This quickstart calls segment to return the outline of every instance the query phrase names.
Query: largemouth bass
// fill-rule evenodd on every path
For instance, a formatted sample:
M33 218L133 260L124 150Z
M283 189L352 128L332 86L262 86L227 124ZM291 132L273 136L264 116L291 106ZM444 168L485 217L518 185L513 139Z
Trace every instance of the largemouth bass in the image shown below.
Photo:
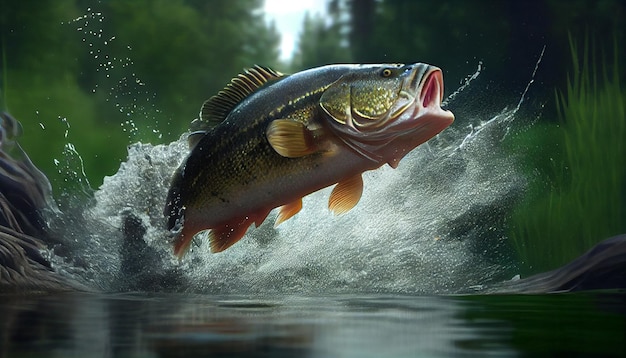
M203 104L199 118L192 123L193 132L189 136L191 152L174 175L163 214L168 218L168 229L174 232L174 253L180 257L186 252L193 238L198 232L210 229L209 238L212 252L222 252L242 238L251 224L260 225L274 208L280 207L276 226L301 211L303 197L325 187L336 184L329 198L328 208L337 215L347 212L360 200L363 188L362 173L389 164L394 169L406 154L450 125L454 119L453 114L440 106L443 95L443 78L440 68L421 63L408 65L398 64L364 65L328 65L288 76L258 65L235 77L224 89Z

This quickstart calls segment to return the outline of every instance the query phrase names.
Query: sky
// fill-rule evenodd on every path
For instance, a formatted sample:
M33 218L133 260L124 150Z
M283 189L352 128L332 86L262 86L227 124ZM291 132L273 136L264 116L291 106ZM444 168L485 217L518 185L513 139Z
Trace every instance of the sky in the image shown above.
M281 36L281 59L286 60L291 58L297 44L298 38L301 30L304 17L307 11L312 15L316 13L322 14L326 12L326 6L327 0L265 0L264 9L267 22L274 21Z

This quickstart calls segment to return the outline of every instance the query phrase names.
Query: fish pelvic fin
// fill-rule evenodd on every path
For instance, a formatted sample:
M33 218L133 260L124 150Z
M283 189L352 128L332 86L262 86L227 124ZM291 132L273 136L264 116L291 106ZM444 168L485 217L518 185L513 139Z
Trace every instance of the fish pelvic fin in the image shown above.
M289 219L298 213L302 208L302 198L299 199L285 205L284 205L279 208L279 214L274 225L274 228L278 227L282 223Z
M351 210L359 201L362 195L363 189L363 182L361 173L340 181L334 188L331 193L328 205L329 209L336 215L344 214Z
M274 150L283 157L294 158L305 156L313 153L317 151L312 132L308 130L304 124L295 120L285 119L278 119L271 122L266 130L266 134L268 141Z

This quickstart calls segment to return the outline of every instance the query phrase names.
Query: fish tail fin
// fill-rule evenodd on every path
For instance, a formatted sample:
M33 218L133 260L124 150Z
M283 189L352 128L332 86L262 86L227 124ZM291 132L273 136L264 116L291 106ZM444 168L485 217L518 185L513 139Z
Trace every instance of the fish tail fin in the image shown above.
M174 242L174 253L177 258L182 259L189 249L190 245L191 245L194 234L189 232L183 228L183 230L175 237Z
M178 232L173 242L174 246L174 253L180 260L188 250L197 231L192 231L192 227L191 223L187 223L184 217L184 207L182 203L181 192L182 176L181 167L174 174L170 188L168 192L163 214L167 219L167 230Z

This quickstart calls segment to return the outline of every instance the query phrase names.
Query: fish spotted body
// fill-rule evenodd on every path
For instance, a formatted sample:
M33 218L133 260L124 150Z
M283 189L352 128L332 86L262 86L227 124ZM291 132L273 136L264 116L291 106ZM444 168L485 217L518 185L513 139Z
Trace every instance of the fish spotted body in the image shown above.
M329 199L329 208L336 214L346 213L359 201L363 189L362 172L388 164L395 168L403 157L414 148L430 139L452 123L454 115L440 108L443 92L442 70L429 65L418 63L409 65L331 65L312 69L287 76L263 67L256 66L235 77L227 87L204 104L199 119L191 124L198 128L189 137L191 152L175 174L168 195L164 213L168 220L168 228L175 232L174 251L179 258L186 252L195 234L208 228L212 252L221 252L242 238L251 224L260 225L274 208L280 207L276 226L294 215L302 208L302 197L325 187L336 184Z

